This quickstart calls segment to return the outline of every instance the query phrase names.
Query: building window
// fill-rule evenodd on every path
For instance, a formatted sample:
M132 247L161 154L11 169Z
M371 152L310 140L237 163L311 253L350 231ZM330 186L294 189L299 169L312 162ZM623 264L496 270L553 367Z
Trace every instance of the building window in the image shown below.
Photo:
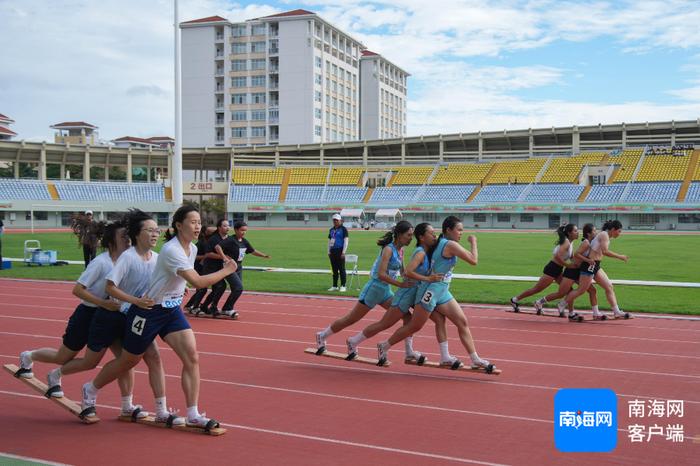
M321 91L315 91L314 96L315 101L317 102L321 102L322 100L322 95Z
M260 24L262 25L253 25L252 28L251 35L255 36L256 35L265 35L265 24Z
M241 128L232 128L232 137L235 138L245 138L247 133L247 128L243 127Z
M250 69L253 70L264 70L265 68L265 59L255 59L251 60L251 65Z
M322 110L319 108L315 108L314 110L315 118L317 119L321 119L322 117Z
M233 43L232 46L232 53L235 54L245 54L246 52L246 43Z
M509 223L510 221L510 214L500 213L498 214L497 215L497 222L502 223Z
M247 119L247 112L245 111L236 111L232 112L232 120L235 121L243 121Z
M259 42L252 42L251 45L251 53L264 53L266 44L263 40Z
M232 71L246 71L247 67L246 66L246 60L232 60Z
M286 216L287 221L304 221L304 214L302 213L288 213Z
M237 88L242 88L247 86L247 77L235 77L233 78L232 79L232 87Z
M264 75L258 75L254 76L251 76L251 87L264 87L266 79Z
M474 222L486 222L486 214L484 213L475 213L474 215L473 213Z
M265 119L265 111L263 110L252 110L251 113L251 120L258 121L264 121Z
M247 220L248 222L259 221L266 221L268 215L264 213L260 213L252 212L247 214Z
M320 85L322 85L322 75L320 74L315 74L315 84Z
M332 67L332 72L333 76L338 76L338 66L335 64L333 64Z
M314 132L316 136L321 136L321 126L317 125L315 125Z
M265 137L266 134L265 127L252 127L251 130L251 137Z
M681 214L679 215L678 216L678 222L679 224L700 223L700 215L694 214Z
M246 94L242 93L243 94L232 94L231 97L231 103L234 104L245 104L246 102Z
M315 66L320 69L322 68L322 61L321 57L315 56Z
M232 36L235 37L241 37L246 36L246 26L244 25L241 25L237 26L233 26L231 30L232 32Z
M252 93L251 96L251 103L256 104L266 103L265 102L265 93Z
M520 214L520 222L525 223L533 223L534 221L534 215L532 214Z

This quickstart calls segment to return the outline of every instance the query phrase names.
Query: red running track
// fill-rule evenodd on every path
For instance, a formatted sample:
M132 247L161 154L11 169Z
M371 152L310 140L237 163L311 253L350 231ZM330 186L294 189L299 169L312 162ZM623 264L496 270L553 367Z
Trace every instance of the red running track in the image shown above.
M200 407L230 430L222 438L182 433L116 421L119 393L114 383L100 392L98 411L103 421L93 426L84 425L7 374L0 377L0 407L3 417L0 452L71 464L188 463L192 464L387 465L501 464L650 465L692 465L700 455L700 413L700 321L640 318L629 321L571 323L558 319L506 313L495 308L465 307L480 354L494 361L504 374L495 376L402 365L402 347L392 352L392 367L383 368L303 354L304 348L312 345L314 333L348 310L352 301L246 293L239 303L240 321L191 318L200 351L202 383ZM3 363L16 363L20 350L59 346L67 318L78 302L70 293L71 283L0 280L0 357ZM611 387L618 395L619 426L618 445L613 453L559 453L553 442L553 399L557 389L565 387ZM627 402L633 400L684 399L683 419L629 419ZM627 425L682 423L686 441L678 444L656 436L649 442L631 443L627 435ZM169 404L184 411L184 401L179 385L179 360L161 343L168 384ZM144 365L137 366L135 401L152 410L153 405ZM438 356L432 328L428 325L415 339L415 347L435 360ZM373 311L363 322L329 339L330 350L345 351L344 339L382 315ZM64 377L65 395L79 400L81 385L95 373ZM466 359L453 328L449 327L451 352ZM360 346L361 354L375 357L376 337ZM34 372L44 379L48 366L36 363Z

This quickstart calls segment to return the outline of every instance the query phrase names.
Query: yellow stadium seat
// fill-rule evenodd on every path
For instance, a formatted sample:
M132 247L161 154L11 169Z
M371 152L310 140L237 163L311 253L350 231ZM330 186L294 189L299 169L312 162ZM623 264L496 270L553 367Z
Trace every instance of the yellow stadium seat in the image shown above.
M577 181L577 177L581 172L582 168L587 165L598 165L603 158L607 155L607 152L586 152L575 156L569 157L553 158L546 171L540 181L540 183L572 183Z
M535 158L522 161L514 161L496 162L494 170L488 181L489 184L504 184L508 183L517 184L528 184L534 182L538 174L547 160L546 158Z
M646 155L641 168L635 180L636 182L653 181L682 181L686 175L691 157L687 155L685 156L659 155Z
M488 172L492 169L493 163L471 163L469 164L450 164L446 166L440 167L436 175L431 182L432 185L445 185L468 184L480 184Z
M396 173L392 179L392 185L420 185L425 184L433 171L433 167L419 166L421 167L399 167L395 169Z
M290 185L325 185L328 174L328 168L308 168L297 167L291 169L291 172L289 182Z
M357 185L361 176L365 173L363 168L332 168L329 183L331 185Z
M233 173L233 183L237 185L277 185L281 184L283 179L284 169L278 168L234 168Z

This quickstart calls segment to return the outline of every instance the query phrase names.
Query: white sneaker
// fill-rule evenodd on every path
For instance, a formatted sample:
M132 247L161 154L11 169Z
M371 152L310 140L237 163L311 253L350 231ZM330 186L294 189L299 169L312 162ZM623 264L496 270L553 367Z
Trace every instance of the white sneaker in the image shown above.
M155 418L155 422L167 424L173 426L182 426L186 424L185 418L183 417L176 416L176 413L169 411L164 411L156 414Z
M132 405L130 409L126 410L123 409L120 411L120 415L123 416L133 417L135 411L137 411L135 415L137 419L143 419L149 416L148 412L141 409L143 407L140 405Z
M347 290L348 289L344 286L341 286L339 289L340 292L346 292Z
M459 369L463 364L458 358L454 356L451 356L447 359L441 359L440 361L440 365L443 366L447 366L451 367L453 370Z
M326 291L337 291L340 289L337 287L331 287Z
M61 398L64 396L64 392L61 389L61 378L59 368L57 368L50 371L47 376L47 384L49 391L51 391L50 396L56 398ZM56 390L52 391L50 390L55 387L59 387Z
M381 342L377 344L378 356L378 361L377 365L381 366L385 365L388 361L388 353L390 346L388 342Z
M539 299L534 302L534 307L538 315L542 313L543 305Z
M214 420L210 419L206 417L206 413L202 413L196 418L187 418L186 423L187 427L191 427L208 428L206 427L214 428L219 427L219 423ZM211 420L213 425L209 425Z
M317 354L322 354L325 350L326 342L325 337L324 339L322 335L323 331L316 333Z
M566 308L567 307L567 303L564 299L557 304L557 306L559 314L560 317L564 317Z
M354 359L358 356L358 352L357 345L354 345L349 338L346 341L348 358L349 360Z
M18 372L17 371L17 376L24 378L33 378L33 373L32 369L33 367L33 362L31 358L31 351L24 351L20 353L20 368Z
M85 383L82 388L82 395L81 408L83 411L90 408L93 408L93 412L86 414L86 417L92 417L96 416L94 409L96 405L96 396L92 396L89 394L87 389L88 383Z

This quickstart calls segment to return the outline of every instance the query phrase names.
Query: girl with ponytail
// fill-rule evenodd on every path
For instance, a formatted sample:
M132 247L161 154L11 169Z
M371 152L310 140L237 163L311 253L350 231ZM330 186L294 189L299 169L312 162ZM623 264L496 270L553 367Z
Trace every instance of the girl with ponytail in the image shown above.
M613 285L601 265L603 255L627 262L629 257L609 250L610 239L619 237L622 233L623 225L619 220L609 220L604 223L602 229L591 242L587 257L590 261L581 263L580 267L579 288L568 293L566 299L560 304L560 308L567 305L572 306L576 299L591 288L593 280L605 290L606 296L613 312L613 319L629 319L632 315L619 309ZM594 312L594 318L601 318L603 314ZM573 316L576 321L582 320L580 316Z
M564 269L573 264L571 260L573 256L573 241L579 238L579 231L576 224L571 223L560 226L555 232L557 236L556 246L553 251L552 258L544 267L542 275L534 286L511 298L510 301L514 312L519 312L519 302L523 299L541 292L555 282L559 283L561 280L561 275Z
M327 338L362 319L371 309L378 305L389 310L393 296L390 285L400 288L407 288L412 286L412 282L398 279L404 273L403 262L403 248L412 242L413 226L408 221L400 221L377 241L380 251L374 263L370 273L370 279L361 291L358 301L349 313L335 321L325 329L316 333L317 355L325 352ZM406 357L415 357L415 352L407 342ZM348 350L353 359L356 355L356 346L351 348L348 341Z

